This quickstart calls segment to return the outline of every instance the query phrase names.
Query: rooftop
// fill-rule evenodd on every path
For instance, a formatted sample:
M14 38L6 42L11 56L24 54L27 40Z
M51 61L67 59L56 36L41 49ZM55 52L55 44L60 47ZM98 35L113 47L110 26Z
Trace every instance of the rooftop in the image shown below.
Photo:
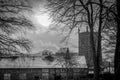
M8 58L5 58L1 59L0 64L0 68L61 68L64 66L60 64L59 65L57 60L55 57L54 61L51 61L51 62L44 59L45 58L41 56L37 56L32 54L33 55L28 55L23 57L23 54L21 57L20 55L15 58L10 58L14 56L13 55L8 57L6 56ZM78 64L71 67L78 68L87 68L86 61L84 56L74 56L74 59L76 62ZM64 60L63 63L65 62Z

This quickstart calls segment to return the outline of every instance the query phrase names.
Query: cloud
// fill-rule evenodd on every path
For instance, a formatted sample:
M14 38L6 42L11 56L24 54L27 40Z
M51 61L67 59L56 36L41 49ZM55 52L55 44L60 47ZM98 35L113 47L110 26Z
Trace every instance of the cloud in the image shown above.
M70 37L69 44L67 45L63 42L64 43L60 43L61 39L63 39L64 35L61 35L55 31L44 32L40 32L42 30L38 29L37 31L39 32L35 32L36 31L29 33L27 37L32 41L34 46L33 50L33 54L34 53L41 51L45 49L49 49L55 52L58 50L60 49L58 48L64 47L68 47L72 50L70 51L75 51L75 52L79 50L77 50L78 46L78 44L77 46L78 41L76 37L78 36L76 35L75 34Z
M49 41L50 42L47 42L40 40L38 41L34 41L34 44L35 46L33 50L33 53L38 53L36 52L42 51L46 49L48 49L52 51L56 51L60 48L59 47L56 43L53 43Z
M59 48L56 44L51 42L47 42L39 41L40 45L43 47L52 47L56 49L60 49Z
M30 20L31 20L35 27L35 29L31 30L27 30L26 34L23 34L24 37L29 39L33 42L34 48L31 50L34 50L30 53L40 52L39 51L46 49L48 49L56 51L61 47L65 47L66 45L64 43L60 43L60 42L63 38L68 32L62 32L63 28L62 30L62 26L56 25L52 25L54 24L49 25L49 28L47 28L41 25L40 22L38 25L38 21L37 23L35 17L34 19L35 15L35 14L39 14L40 10L44 9L43 8L43 3L45 3L45 0L30 0L31 4L33 7L33 12L30 12L26 13L25 11L25 16ZM76 41L75 35L71 35L73 36L69 39L71 39L69 43L70 43L69 46L70 48L75 50L77 48L75 48L78 41ZM74 48L71 47L75 46L74 47ZM39 21L39 18L38 19Z

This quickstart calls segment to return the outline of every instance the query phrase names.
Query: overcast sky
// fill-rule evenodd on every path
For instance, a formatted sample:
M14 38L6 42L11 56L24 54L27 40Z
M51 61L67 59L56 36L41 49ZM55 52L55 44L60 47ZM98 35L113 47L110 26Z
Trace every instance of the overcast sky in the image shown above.
M49 15L48 14L46 18L46 14L44 15L45 14L40 14L40 11L44 9L43 3L44 4L46 3L45 0L30 0L30 4L33 6L33 10L32 8L33 12L32 13L28 13L27 15L32 22L36 28L35 30L29 31L27 32L26 37L30 39L33 43L34 46L32 50L32 53L36 53L45 49L49 49L49 50L57 52L56 51L60 49L58 48L69 46L72 51L76 51L78 50L77 47L78 40L77 39L77 33L71 35L73 36L71 38L70 36L69 45L64 44L66 43L60 43L62 39L63 39L65 35L64 34L60 34L60 32L51 30L49 26L52 26L50 25L51 21L51 19L48 23L48 19L46 23L46 19L47 19Z

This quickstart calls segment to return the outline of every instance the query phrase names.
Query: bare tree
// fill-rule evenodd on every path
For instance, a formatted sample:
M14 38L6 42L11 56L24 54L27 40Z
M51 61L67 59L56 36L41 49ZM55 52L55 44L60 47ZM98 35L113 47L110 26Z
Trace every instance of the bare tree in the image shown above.
M59 50L61 51L56 52L55 57L57 62L56 65L59 65L63 67L61 68L66 68L66 74L67 72L66 76L66 80L70 80L68 78L69 74L69 70L71 70L71 68L74 68L79 66L80 68L79 64L80 65L76 58L77 55L71 52L69 52L69 48L63 48L63 51Z
M107 11L112 12L112 14L116 15L116 13L112 10L110 8L113 3L112 1L104 0L105 1L99 0L58 0L56 1L50 0L47 1L49 2L48 7L49 7L53 17L53 21L54 20L62 24L65 28L69 28L70 30L69 29L69 34L74 30L72 29L79 28L79 30L81 26L83 26L88 25L90 30L90 37L91 53L92 53L94 66L95 80L99 80L100 66L100 58L102 54L101 51L101 42L102 38L101 34L103 29L104 29L105 22L107 19ZM96 31L98 33L97 36L98 41L97 42L97 48L95 45L95 39L94 32Z
M25 50L25 52L28 51L26 52L30 51L31 47L32 46L31 41L30 41L27 39L20 37L22 38L17 38L16 35L16 33L22 32L26 30L24 29L33 29L33 25L32 24L27 18L28 17L25 17L24 13L28 11L31 11L31 7L28 2L27 0L0 0L0 55L7 54L14 54L23 53Z
M69 52L69 49L68 48L64 48L64 51L61 51L61 50L57 52L56 53L55 55L57 62L56 66L57 65L62 65L63 68L71 68L79 65L76 59L75 59L77 55L75 53Z

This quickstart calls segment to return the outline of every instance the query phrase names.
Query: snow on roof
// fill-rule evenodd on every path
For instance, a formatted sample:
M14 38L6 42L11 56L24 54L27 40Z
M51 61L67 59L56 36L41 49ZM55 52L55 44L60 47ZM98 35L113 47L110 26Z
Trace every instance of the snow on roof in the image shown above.
M52 62L46 61L42 59L42 57L31 58L27 57L21 58L23 57L20 57L14 60L10 59L1 59L0 64L0 68L62 68L62 65L57 65L57 61L55 60ZM78 65L73 67L77 68L87 68L87 66L85 56L75 56L75 58L78 63Z

